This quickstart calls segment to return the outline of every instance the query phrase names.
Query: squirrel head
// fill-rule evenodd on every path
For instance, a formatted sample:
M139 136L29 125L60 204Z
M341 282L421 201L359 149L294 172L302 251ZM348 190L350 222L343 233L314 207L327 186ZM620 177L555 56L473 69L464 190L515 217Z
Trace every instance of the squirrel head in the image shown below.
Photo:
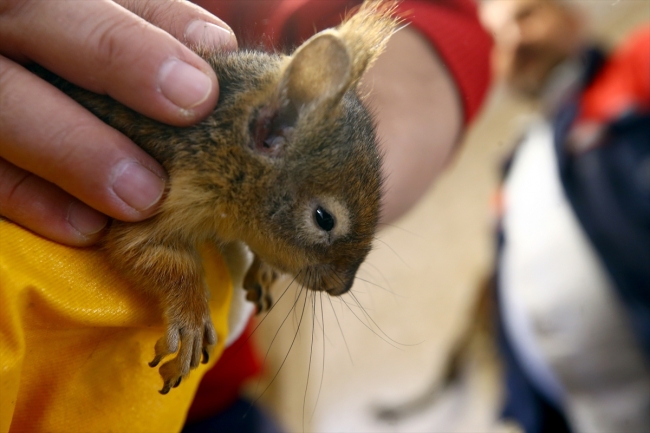
M290 56L261 56L257 53L238 52L214 63L222 86L223 96L214 118L228 127L232 137L218 139L238 144L214 156L229 163L219 173L227 173L230 205L224 213L228 218L217 219L220 234L244 241L263 260L281 271L293 274L299 282L309 288L337 295L347 292L352 285L357 270L369 252L379 218L382 186L381 159L372 118L360 101L356 91L357 84L365 71L382 50L396 25L389 8L381 8L372 2L363 5L359 11L337 28L320 32L305 42Z

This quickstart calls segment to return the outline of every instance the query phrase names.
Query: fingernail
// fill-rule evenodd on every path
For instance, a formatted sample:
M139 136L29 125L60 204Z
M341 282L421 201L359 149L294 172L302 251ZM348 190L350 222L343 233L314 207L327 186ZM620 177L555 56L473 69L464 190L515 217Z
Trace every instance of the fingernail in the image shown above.
M151 171L134 161L129 161L123 163L118 169L112 187L115 194L127 204L138 211L143 211L155 205L160 199L163 193L165 185L165 181Z
M237 46L237 42L234 34L230 29L219 26L215 24L200 20L193 20L186 28L185 35L185 39L187 43L200 46L208 45L209 46L230 49L235 49Z
M108 224L108 217L83 203L78 201L73 201L68 208L67 222L81 234L85 236L89 236L99 232Z
M166 61L160 69L159 76L160 90L165 97L180 108L185 109L190 109L200 104L206 100L211 93L212 83L210 77L201 71L190 65L178 59L173 58Z

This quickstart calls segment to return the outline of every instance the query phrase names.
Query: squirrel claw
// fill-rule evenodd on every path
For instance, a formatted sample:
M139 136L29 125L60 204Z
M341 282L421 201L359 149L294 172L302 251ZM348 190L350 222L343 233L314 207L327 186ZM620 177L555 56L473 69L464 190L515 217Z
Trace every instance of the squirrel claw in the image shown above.
M253 261L245 277L243 286L246 291L246 299L256 305L256 313L259 314L270 310L273 304L273 301L270 292L271 288L278 276L275 270L255 256Z
M170 380L165 381L163 388L158 392L162 395L166 395L169 392L171 388L171 384Z
M164 356L158 355L156 355L152 361L148 363L149 367L150 367L154 368L155 367L159 364L163 357Z
M205 364L209 359L209 354L216 343L217 337L206 306L204 313L198 317L187 316L183 317L183 310L173 315L182 318L177 321L169 323L166 334L156 343L155 352L155 357L149 365L153 367L157 366L164 357L176 353L175 357L162 364L159 368L159 372L164 382L163 388L159 392L164 395L181 384L183 377L189 375L190 371L197 367L202 359Z
M183 377L181 376L172 384L173 380L172 378L165 380L163 387L159 392L161 395L165 395L169 393L169 392L172 388L176 388L181 384Z

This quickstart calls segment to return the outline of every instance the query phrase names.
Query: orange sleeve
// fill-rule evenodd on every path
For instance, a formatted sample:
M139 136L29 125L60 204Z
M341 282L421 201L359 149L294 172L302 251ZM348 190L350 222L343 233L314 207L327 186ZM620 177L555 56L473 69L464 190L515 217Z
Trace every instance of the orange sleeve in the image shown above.
M605 122L619 116L627 110L634 109L645 111L650 111L650 23L635 31L614 51L598 76L585 91L582 100L580 119L589 121Z
M158 394L163 382L156 369L147 367L153 357L155 341L165 332L162 314L157 302L134 288L106 263L105 255L96 248L72 248L46 240L0 217L0 432L177 432L182 428L188 408L202 376L222 353L228 330L227 320L232 290L230 276L224 261L213 245L202 249L206 281L211 290L211 314L219 341L209 366L201 365L177 388L165 396Z

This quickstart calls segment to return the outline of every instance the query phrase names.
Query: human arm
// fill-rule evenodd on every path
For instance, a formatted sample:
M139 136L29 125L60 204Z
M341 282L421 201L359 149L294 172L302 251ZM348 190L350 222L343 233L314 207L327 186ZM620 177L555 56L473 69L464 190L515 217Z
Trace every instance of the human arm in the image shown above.
M417 203L454 156L469 125L478 112L487 92L490 80L489 61L491 38L480 25L475 3L471 0L441 1L418 1L402 0L397 9L407 26L393 36L385 52L367 74L366 83L373 79L376 84L368 86L368 102L376 112L380 139L385 153L384 166L387 179L384 201L383 223L390 223L404 214Z
M413 28L404 28L392 37L385 51L366 74L362 86L362 93L368 93L367 103L375 113L381 148L384 153L384 171L386 178L382 223L390 223L399 218L417 203L449 160L464 128L463 109L458 96L456 84L426 39Z

